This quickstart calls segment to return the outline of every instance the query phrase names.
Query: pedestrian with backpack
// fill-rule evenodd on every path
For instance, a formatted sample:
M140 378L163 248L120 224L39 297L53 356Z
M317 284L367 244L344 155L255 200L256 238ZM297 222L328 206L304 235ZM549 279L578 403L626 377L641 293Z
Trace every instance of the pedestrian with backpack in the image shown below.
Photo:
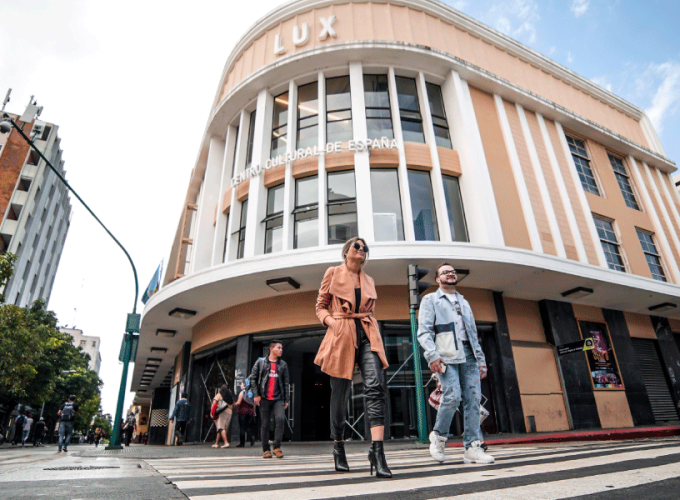
M75 403L76 399L76 395L70 395L68 401L61 405L58 412L58 416L60 417L58 446L58 452L62 451L67 452L68 445L70 442L73 431L75 417L78 411L78 405Z
M239 430L240 443L236 447L245 447L246 433L249 437L251 446L254 446L255 440L256 417L254 400L253 399L254 395L251 386L251 380L249 376L245 381L241 383L241 390L235 405L238 406Z

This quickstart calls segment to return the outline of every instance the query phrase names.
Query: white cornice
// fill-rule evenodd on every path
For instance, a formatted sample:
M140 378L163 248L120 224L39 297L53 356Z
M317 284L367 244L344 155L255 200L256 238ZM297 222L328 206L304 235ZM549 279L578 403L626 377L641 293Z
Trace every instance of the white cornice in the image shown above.
M295 0L284 4L269 12L249 28L234 48L227 61L222 74L213 105L217 104L225 78L238 57L245 49L270 28L277 25L295 15L334 4L359 3L385 3L402 6L429 13L535 66L599 100L640 121L645 115L644 111L596 84L502 33L436 0L353 0Z

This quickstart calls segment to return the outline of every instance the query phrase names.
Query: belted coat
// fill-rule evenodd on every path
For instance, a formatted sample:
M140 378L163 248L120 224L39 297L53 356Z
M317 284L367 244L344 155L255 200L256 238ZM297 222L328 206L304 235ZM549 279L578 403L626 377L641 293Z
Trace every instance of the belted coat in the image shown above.
M336 267L330 267L326 272L322 281L316 304L316 315L324 326L327 317L332 316L336 321L328 328L314 362L325 373L333 377L352 380L357 346L356 318L360 320L371 346L371 350L379 356L384 370L388 367L384 347L377 323L373 315L377 296L373 279L360 270L361 300L357 313L355 313L355 298L354 285L349 271L344 264Z

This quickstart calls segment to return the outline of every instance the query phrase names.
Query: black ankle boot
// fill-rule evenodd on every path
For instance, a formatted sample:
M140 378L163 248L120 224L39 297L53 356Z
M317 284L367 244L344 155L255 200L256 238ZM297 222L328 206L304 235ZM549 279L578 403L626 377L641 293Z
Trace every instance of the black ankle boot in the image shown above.
M344 441L335 441L334 444L333 454L335 465L335 470L339 472L348 472L350 469L347 460L344 447Z
M387 465L384 453L383 441L372 441L372 448L369 450L368 457L371 466L370 473L372 476L373 472L374 466L376 470L376 478L391 478L392 474Z

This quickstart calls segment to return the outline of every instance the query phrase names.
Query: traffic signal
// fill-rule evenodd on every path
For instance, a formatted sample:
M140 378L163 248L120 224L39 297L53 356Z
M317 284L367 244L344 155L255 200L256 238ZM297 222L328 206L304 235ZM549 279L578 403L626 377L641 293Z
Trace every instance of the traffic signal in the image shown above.
M429 273L429 269L420 268L416 265L412 264L408 266L408 278L409 300L409 307L413 310L418 310L421 299L420 295L432 285L430 283L418 281L423 278Z

